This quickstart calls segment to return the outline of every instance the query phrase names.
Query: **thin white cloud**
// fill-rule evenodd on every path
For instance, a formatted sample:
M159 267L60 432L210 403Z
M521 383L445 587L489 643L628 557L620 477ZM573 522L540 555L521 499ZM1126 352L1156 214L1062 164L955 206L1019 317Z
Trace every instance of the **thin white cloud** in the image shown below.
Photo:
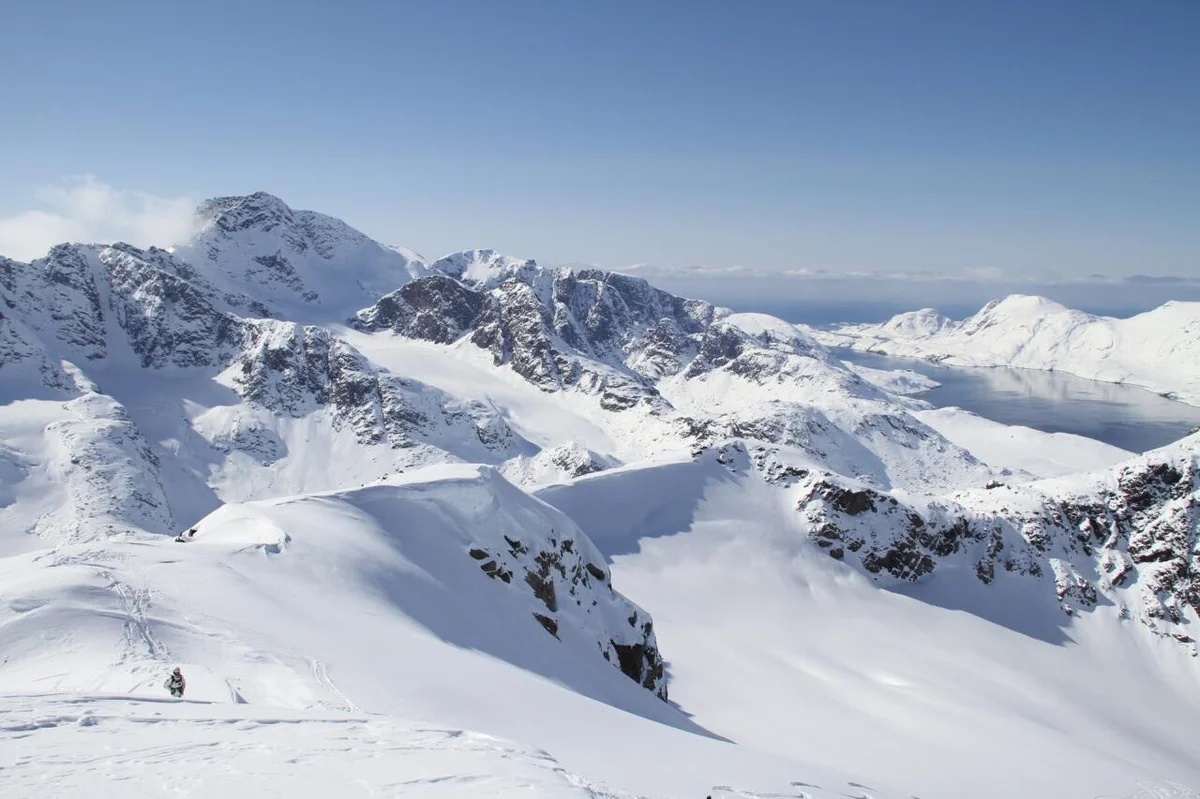
M1034 275L1010 273L997 267L977 266L956 272L835 270L820 268L722 267L660 267L643 263L633 267L620 267L616 271L639 275L662 289L741 310L761 311L812 324L852 321L881 321L899 312L932 307L959 319L991 301L1014 293L1044 295L1071 307L1098 313L1125 316L1151 308L1170 300L1200 301L1200 278L1151 276L1063 275L1050 272Z
M143 247L152 245L165 246L186 240L195 229L194 213L196 204L190 197L166 198L142 192L117 189L89 175L66 179L57 184L40 187L35 196L39 208L0 218L0 255L26 261L44 255L52 245L65 242L108 243L120 241Z
M663 267L644 263L631 266L617 267L615 271L637 275L650 280L681 281L691 279L721 280L727 279L762 281L778 288L811 284L850 283L861 286L864 282L897 283L950 283L985 286L1014 284L1049 287L1087 285L1117 286L1131 284L1200 285L1200 278L1138 275L1122 276L1095 274L1080 276L1046 272L1039 274L1010 273L996 267L973 267L954 272L918 271L874 271L850 269L748 267L742 266L718 267L695 266Z

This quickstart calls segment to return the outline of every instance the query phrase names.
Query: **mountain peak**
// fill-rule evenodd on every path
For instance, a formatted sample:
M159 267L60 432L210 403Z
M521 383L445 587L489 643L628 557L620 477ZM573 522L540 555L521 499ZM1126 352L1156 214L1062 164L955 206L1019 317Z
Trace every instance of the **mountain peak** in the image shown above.
M932 308L925 308L919 310L897 314L882 325L882 329L892 334L906 338L920 338L935 335L955 325L953 321Z
M215 197L205 201L198 206L196 214L204 228L215 224L228 231L256 227L270 229L280 223L293 221L293 211L288 205L276 196L260 191L248 195Z
M425 271L425 264L375 241L339 219L311 211L293 209L281 199L264 191L246 195L211 198L200 205L196 214L202 224L194 238L175 252L204 272L207 278L224 291L248 295L276 315L308 321L339 321Z
M1066 313L1071 310L1062 304L1041 295L1010 294L1002 299L991 301L977 315L982 315L986 313L999 313L1015 316L1044 316L1048 314Z
M533 271L539 268L533 259L520 259L500 253L493 249L484 248L460 251L444 256L430 265L430 270L482 288L491 288L501 283L507 277Z

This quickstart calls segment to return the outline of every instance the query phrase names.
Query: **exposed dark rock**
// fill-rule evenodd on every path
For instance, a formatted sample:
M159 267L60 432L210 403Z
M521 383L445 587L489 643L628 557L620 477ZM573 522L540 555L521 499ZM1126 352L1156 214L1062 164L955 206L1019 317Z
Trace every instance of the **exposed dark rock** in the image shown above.
M554 612L558 610L557 599L553 581L549 579L548 571L545 575L531 571L526 571L525 580L532 590L537 598L544 603L548 610Z
M554 619L545 615L534 612L533 616L542 626L545 630L553 636L558 637L558 622Z
M648 689L655 690L655 686L662 684L665 668L657 649L640 643L626 645L613 641L612 645L617 654L619 667L624 674ZM665 700L667 698L665 685L660 689L659 696Z
M491 298L484 292L472 290L454 279L440 275L432 275L409 283L381 299L373 306L360 314L353 324L363 330L389 329L399 335L440 343L451 343L473 329L483 310L491 305Z

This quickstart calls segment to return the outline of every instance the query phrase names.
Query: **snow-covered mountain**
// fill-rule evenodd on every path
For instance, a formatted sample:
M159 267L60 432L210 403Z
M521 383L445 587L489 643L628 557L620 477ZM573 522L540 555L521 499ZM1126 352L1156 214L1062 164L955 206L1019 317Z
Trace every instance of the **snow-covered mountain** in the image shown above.
M956 323L929 309L899 315L880 325L844 325L832 331L811 331L824 344L893 355L917 357L970 366L1002 366L1063 371L1098 380L1136 384L1200 406L1200 303L1172 302L1125 320L1092 316L1041 297L1015 295L989 303L975 315Z
M184 663L198 699L288 707L316 731L320 713L382 713L511 738L559 757L543 795L678 796L840 795L868 777L872 796L1044 795L1166 778L1200 783L1195 749L1177 733L1200 718L1196 659L1199 482L1195 438L1093 474L1037 480L1088 463L1115 463L1126 453L1023 431L1021 441L1050 453L1020 455L982 420L936 414L908 397L912 376L847 367L810 334L769 316L736 313L658 290L642 279L598 270L549 269L488 250L466 250L429 263L403 248L384 247L338 221L260 194L206 202L196 238L174 249L67 244L30 263L0 261L0 691L46 692L96 711L95 692L154 693L166 663ZM984 786L973 775L1049 747L1061 764ZM1094 716L1113 680L1137 680L1116 705L1132 731L1168 720L1144 740ZM924 311L890 327L917 342L959 334L964 327ZM1090 658L1114 661L1055 703L1039 699ZM961 632L978 652L1014 653L984 677L972 676L976 655L952 652ZM933 778L911 764L941 749L958 759ZM882 649L864 648L855 630L876 611ZM820 654L807 655L788 613L804 618ZM976 738L955 740L982 713L1000 713ZM696 764L692 774L661 769L663 759ZM185 527L198 531L187 544L170 540ZM513 744L517 771L533 756ZM865 666L904 654L899 667ZM1052 716L1065 739L1045 737Z
M197 265L220 289L254 297L269 314L301 321L337 322L409 279L426 272L426 265L413 253L379 244L340 220L311 211L293 210L276 197L261 192L246 196L222 197L206 201L197 211L199 231L193 239L173 251L183 259Z
M852 474L884 487L941 488L990 480L988 469L908 413L917 406L880 389L837 360L811 338L779 320L755 314L739 314L657 290L642 279L594 270L544 269L529 261L517 262L475 252L442 259L476 278L459 281L440 273L412 281L358 314L353 326L372 337L349 340L395 371L410 362L396 355L395 338L454 345L443 357L463 357L478 363L479 356L544 393L563 395L554 402L572 404L608 433L599 445L617 458L629 461L671 452L687 452L731 437L754 438L782 448L783 456Z

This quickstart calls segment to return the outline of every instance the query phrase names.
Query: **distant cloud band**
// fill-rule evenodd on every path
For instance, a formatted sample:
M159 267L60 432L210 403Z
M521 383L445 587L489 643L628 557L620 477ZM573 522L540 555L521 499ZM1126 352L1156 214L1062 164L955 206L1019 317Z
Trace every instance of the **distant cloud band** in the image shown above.
M166 198L142 192L117 189L89 175L67 178L58 184L43 186L36 191L35 200L43 207L0 218L0 255L27 261L44 255L51 246L62 242L107 243L122 241L142 247L153 245L165 246L186 240L194 230L195 200L186 197Z

